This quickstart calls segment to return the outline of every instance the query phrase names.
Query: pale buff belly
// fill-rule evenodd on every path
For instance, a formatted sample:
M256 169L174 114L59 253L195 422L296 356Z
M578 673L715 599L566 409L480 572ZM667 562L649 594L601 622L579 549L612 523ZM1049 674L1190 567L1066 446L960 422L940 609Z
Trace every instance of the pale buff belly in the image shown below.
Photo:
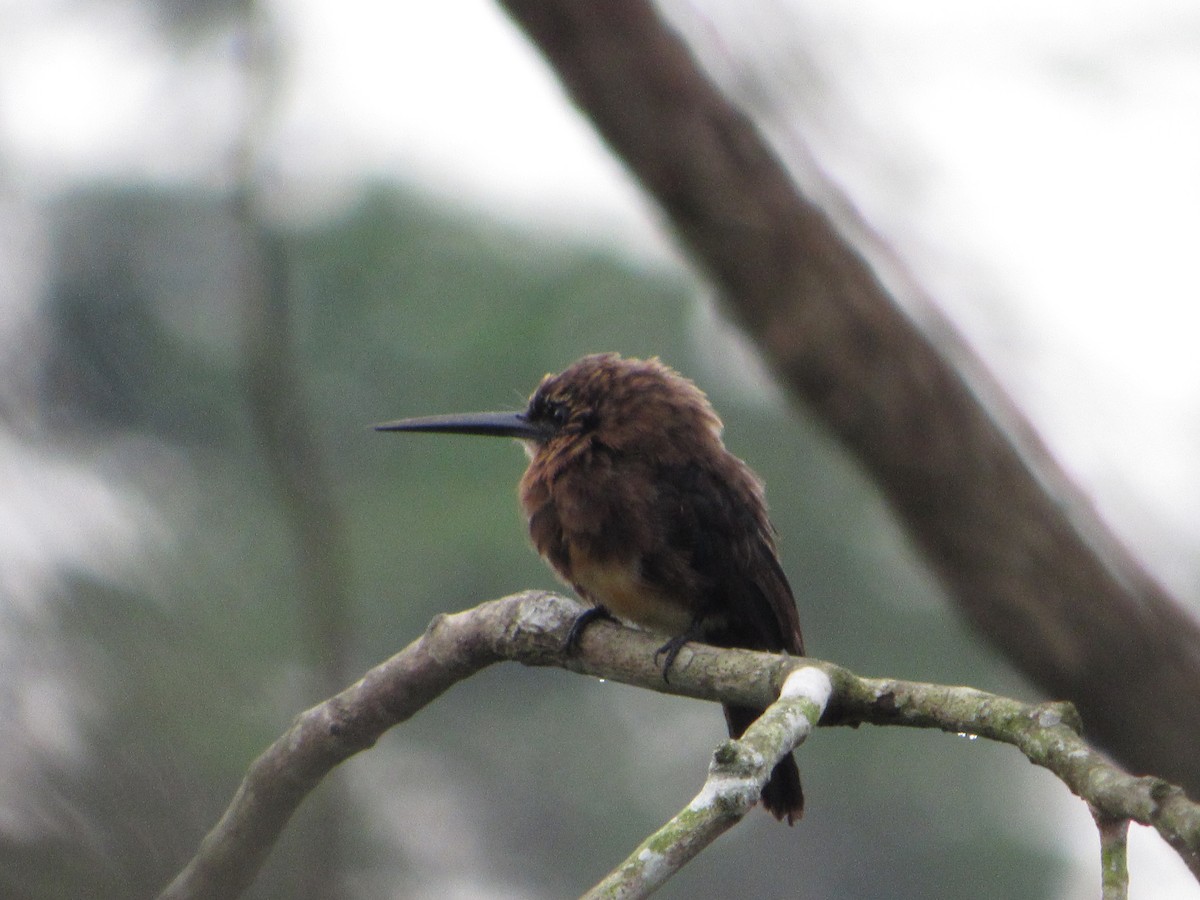
M577 589L593 602L604 606L617 617L648 629L671 635L681 634L689 629L693 617L684 606L650 590L640 579L635 565L614 563L580 565L577 561L572 570L572 579Z

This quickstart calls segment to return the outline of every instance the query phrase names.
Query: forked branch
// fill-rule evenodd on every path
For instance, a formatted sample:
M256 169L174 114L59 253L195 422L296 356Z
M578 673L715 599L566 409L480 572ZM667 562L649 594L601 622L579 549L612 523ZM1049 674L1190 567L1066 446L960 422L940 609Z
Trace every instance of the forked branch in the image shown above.
M662 637L602 621L585 632L577 654L564 652L566 634L582 609L577 602L547 592L531 591L505 597L456 614L437 616L421 637L336 696L298 715L289 729L254 761L223 816L202 843L199 851L160 896L172 900L236 897L251 883L297 806L336 765L374 744L384 732L414 715L451 686L496 662L508 660L536 666L553 666L667 693L766 709L783 696L783 701L740 741L724 745L717 757L746 747L763 756L763 770L803 737L821 705L819 670L833 687L821 724L901 725L975 734L1017 746L1031 761L1052 771L1073 791L1111 821L1127 819L1155 827L1200 878L1200 807L1186 798L1180 789L1156 778L1129 776L1079 738L1077 718L1070 704L1029 705L973 689L860 677L827 662L689 644L682 649L667 684L653 658ZM634 892L610 896L645 896Z
M583 900L611 900L648 896L727 830L739 822L756 803L775 765L808 736L823 714L833 689L827 673L815 666L801 666L786 676L778 699L738 739L725 742L715 751L706 782L693 800L673 818L639 845L622 863L585 895Z

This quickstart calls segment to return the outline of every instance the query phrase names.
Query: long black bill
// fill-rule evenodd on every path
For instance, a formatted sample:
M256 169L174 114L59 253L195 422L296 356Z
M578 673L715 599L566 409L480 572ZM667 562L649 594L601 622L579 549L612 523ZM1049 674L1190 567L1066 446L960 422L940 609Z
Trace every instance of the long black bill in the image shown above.
M543 440L550 436L546 427L530 421L523 412L487 412L483 413L454 414L411 418L374 425L376 431L393 431L445 433L508 437L530 440Z

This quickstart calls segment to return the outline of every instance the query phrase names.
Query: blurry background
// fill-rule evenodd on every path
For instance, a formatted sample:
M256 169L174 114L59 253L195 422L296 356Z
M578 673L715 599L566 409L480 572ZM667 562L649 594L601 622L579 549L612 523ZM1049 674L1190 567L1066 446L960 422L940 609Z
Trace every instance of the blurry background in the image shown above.
M954 682L1037 699L989 648L962 626L868 484L822 431L785 403L661 229L659 218L564 100L545 67L493 5L477 0L440 4L139 0L0 0L0 895L27 898L151 896L182 864L223 809L247 764L301 711L417 637L432 615L554 580L528 547L513 495L524 456L503 443L372 434L368 423L409 414L519 406L542 374L596 349L662 357L707 389L726 422L727 444L764 476L811 652L869 674ZM1181 599L1200 599L1200 354L1196 353L1200 171L1200 8L1184 0L972 4L671 1L663 6L722 85L754 114L805 183L820 190L819 165L956 322L1122 535ZM693 794L724 726L716 708L551 672L499 667L468 681L349 765L302 809L252 896L547 898L577 895ZM802 749L809 815L791 831L756 813L661 892L667 897L1094 897L1098 877L1095 833L1083 804L1009 747L895 729L827 730ZM1135 828L1133 897L1200 897L1171 852Z

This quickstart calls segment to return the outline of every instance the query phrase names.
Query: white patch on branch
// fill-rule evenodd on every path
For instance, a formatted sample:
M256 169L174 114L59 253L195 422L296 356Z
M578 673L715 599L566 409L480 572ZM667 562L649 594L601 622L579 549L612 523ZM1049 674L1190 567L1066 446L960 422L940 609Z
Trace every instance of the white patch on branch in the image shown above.
M786 677L780 692L780 699L805 698L817 705L819 709L824 710L832 693L832 684L827 674L820 669L812 666L806 666L792 672Z
M736 808L742 815L757 802L763 785L752 776L734 775L728 772L716 772L710 770L710 774L701 789L689 803L687 808L694 812L706 812L719 802L725 803L728 808ZM756 769L765 769L764 764L760 757Z
M643 866L643 878L649 882L656 883L668 877L673 873L666 857L661 853L648 849L644 849L636 855L638 860Z

